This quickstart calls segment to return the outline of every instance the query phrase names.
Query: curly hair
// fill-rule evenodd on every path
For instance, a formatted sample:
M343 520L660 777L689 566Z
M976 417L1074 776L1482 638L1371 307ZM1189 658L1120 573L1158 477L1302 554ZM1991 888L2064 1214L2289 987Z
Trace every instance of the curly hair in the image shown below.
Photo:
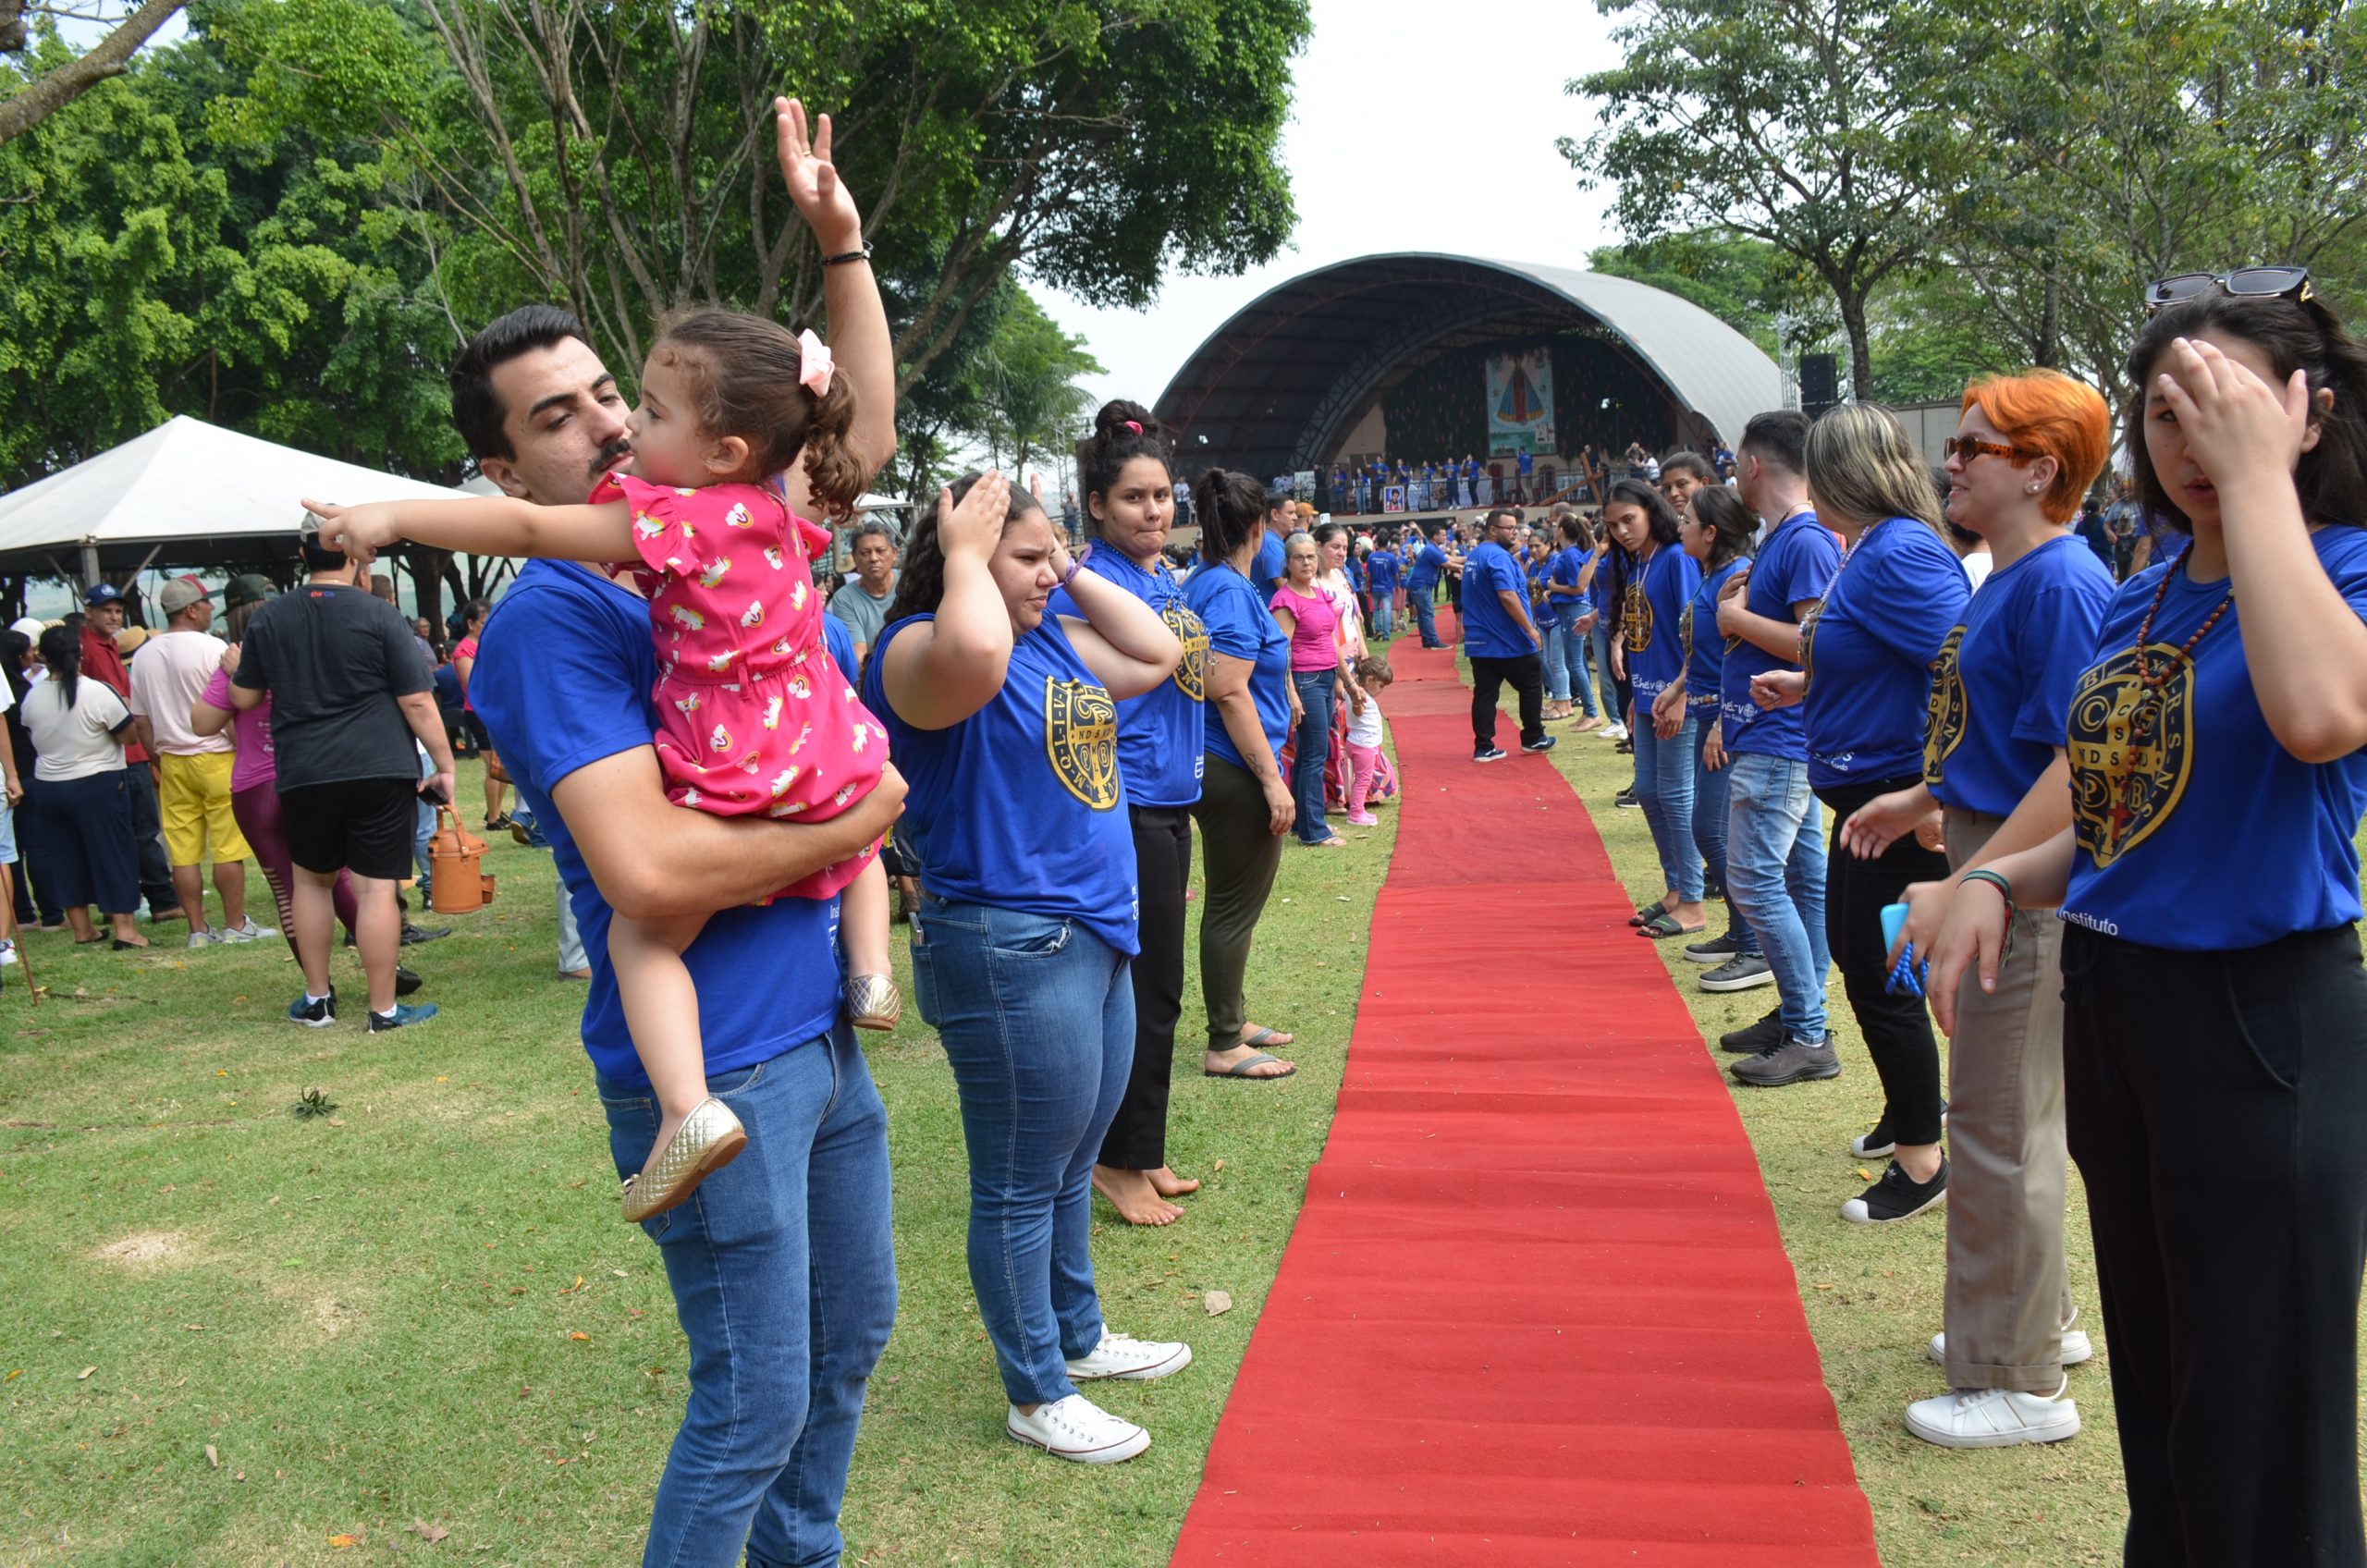
M913 615L935 613L944 595L945 557L938 538L938 516L936 508L921 508L905 545L904 563L883 624L891 625ZM1041 504L1027 489L1015 484L1011 487L1003 526L1005 534L1030 516L1043 516ZM959 477L950 487L951 499L957 506L984 475L975 471Z
M800 383L804 360L798 337L779 323L761 316L724 310L697 309L674 312L662 322L648 361L681 370L691 388L697 428L710 439L736 436L748 443L755 482L790 471L802 459L813 497L827 520L850 516L870 479L869 469L849 442L857 407L851 376L834 374L826 392L817 395Z

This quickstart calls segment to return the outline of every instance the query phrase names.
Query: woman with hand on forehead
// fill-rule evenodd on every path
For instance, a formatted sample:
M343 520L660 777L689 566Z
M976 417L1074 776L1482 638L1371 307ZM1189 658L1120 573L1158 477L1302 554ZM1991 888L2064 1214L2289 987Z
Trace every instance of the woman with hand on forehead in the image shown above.
M2143 506L2191 543L2120 586L2067 708L2070 824L2030 847L1990 851L1958 877L1933 949L1929 992L1943 1027L1963 1029L1959 978L1993 996L2006 984L2006 936L2020 907L2062 909L2067 1140L2087 1188L2129 1510L2124 1561L2131 1564L2367 1563L2358 1482L2358 1304L2367 1252L2367 974L2361 970L2359 832L2367 790L2367 355L2295 268L2250 268L2158 283L2127 370L2142 395L2127 441ZM2062 787L2042 777L1999 839Z

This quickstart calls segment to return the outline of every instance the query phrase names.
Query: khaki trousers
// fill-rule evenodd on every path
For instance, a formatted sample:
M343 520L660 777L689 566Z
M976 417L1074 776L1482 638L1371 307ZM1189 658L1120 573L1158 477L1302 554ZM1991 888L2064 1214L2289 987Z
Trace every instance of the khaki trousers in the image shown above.
M1947 1268L1944 1311L1948 1383L1956 1390L2000 1389L2051 1394L2061 1385L2060 1334L2074 1317L2065 1256L2067 1153L2060 920L2054 910L2022 910L2017 916L2011 953L1992 993L1984 993L1969 969L1957 993L1958 1023L1950 1048L1948 1138ZM1945 845L1952 872L1972 864L2005 819L1950 807L1945 811Z

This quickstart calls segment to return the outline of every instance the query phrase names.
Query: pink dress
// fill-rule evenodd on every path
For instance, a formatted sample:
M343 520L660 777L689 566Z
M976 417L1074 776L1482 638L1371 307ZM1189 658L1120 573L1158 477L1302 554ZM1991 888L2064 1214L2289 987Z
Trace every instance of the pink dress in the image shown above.
M661 724L655 743L673 802L722 816L828 819L875 788L887 759L887 731L862 704L824 643L824 598L814 583L808 560L831 543L827 529L792 514L774 489L743 483L684 490L611 474L590 496L592 505L622 499L630 505L659 669L653 694ZM877 853L877 846L772 895L824 899L842 890Z

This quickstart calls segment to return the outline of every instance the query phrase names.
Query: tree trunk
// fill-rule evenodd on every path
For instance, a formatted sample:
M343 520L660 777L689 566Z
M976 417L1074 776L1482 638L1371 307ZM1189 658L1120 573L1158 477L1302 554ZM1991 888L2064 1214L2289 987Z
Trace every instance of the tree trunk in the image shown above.
M131 55L181 7L185 0L146 0L92 50L31 82L0 103L0 144L28 130L101 80L124 73Z
M1852 362L1852 384L1856 399L1864 402L1873 401L1873 382L1871 373L1866 293L1862 288L1853 287L1846 289L1836 288L1835 294L1849 344Z
M449 565L450 552L425 545L412 545L405 553L405 562L412 576L417 615L429 620L438 642L445 637L444 578Z

